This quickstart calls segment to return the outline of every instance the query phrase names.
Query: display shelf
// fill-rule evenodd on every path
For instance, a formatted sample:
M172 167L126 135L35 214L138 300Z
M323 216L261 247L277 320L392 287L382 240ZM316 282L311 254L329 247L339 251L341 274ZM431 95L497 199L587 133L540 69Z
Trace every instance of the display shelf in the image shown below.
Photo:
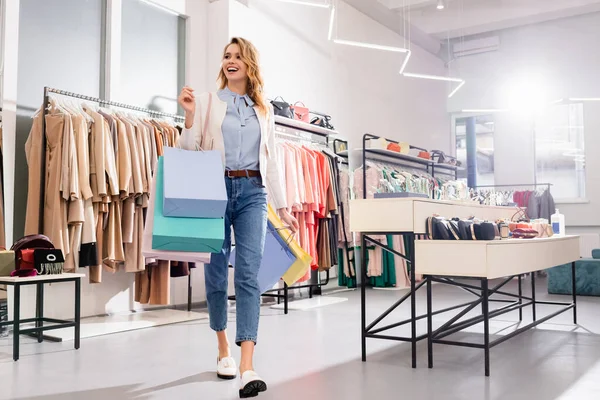
M339 131L327 129L319 126L296 120L284 117L279 116L275 116L275 122L276 124L298 129L308 132L323 136L332 136L339 135Z
M383 149L376 149L368 148L364 150L368 154L367 159L375 161L389 161L389 158L404 161L413 162L422 165L454 171L460 171L465 170L465 168L444 164L437 163L431 160L427 160L416 156L400 153L394 151ZM349 156L349 150L339 151L338 155L345 157ZM354 151L358 152L362 151L362 149L355 149Z
M379 199L356 199L350 200L350 228L352 232L413 232L417 234L426 234L426 220L433 215L440 215L464 218L475 216L484 220L511 219L520 209L516 207L492 206L481 205L473 202L466 202L413 198L383 198Z
M515 239L484 241L446 241L438 240L416 241L415 245L416 267L416 273L426 275L461 277L472 277L492 279L529 273L569 263L579 258L580 252L580 244L578 236L529 239Z

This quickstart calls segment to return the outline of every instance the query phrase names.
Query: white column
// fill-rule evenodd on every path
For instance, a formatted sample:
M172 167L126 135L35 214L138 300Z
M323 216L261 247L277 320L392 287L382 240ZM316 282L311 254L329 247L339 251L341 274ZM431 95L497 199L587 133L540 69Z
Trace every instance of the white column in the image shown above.
M120 84L121 47L122 9L122 0L107 0L107 15L106 19L107 23L106 30L106 64L105 87L105 98L109 100L116 100L119 98Z
M3 1L4 8L2 14L3 18L2 25L4 42L2 58L4 63L4 72L0 79L2 79L2 110L3 131L2 135L3 151L4 206L6 243L10 246L13 241L14 209L15 165L16 131L17 101L17 81L18 59L19 16L20 0Z

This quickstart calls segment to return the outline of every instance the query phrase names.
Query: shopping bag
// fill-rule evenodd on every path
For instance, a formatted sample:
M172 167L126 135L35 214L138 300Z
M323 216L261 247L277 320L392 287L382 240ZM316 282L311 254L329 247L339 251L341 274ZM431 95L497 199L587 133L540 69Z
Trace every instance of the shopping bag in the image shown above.
M210 262L210 253L203 252L197 253L192 252L174 251L154 249L152 247L154 220L155 202L154 197L156 193L156 184L157 180L153 179L151 187L151 193L152 195L148 205L142 240L142 254L146 259L150 259L170 261L193 262L208 263Z
M287 243L290 251L297 259L283 275L282 279L290 286L296 283L299 279L303 277L310 268L312 257L294 240L290 238L292 234L290 230L286 228L274 209L269 204L268 209L268 220L272 225L279 236L283 240Z
M280 236L270 222L268 222L262 261L258 273L258 280L261 294L273 288L276 283L280 281L282 276L286 273L296 260L296 256L291 251L288 244ZM234 247L231 253L230 259L230 263L235 269L236 259L236 248Z
M155 200L154 217L152 236L152 248L156 250L162 250L181 251L201 253L205 252L216 253L221 251L224 240L224 234L225 230L223 218L192 218L170 217L164 216L162 212L163 204L164 176L164 159L161 155L158 162L157 172L155 176L156 184L156 188L153 198Z
M223 218L227 207L227 195L224 177L224 170L221 152L217 151L192 151L168 147L164 148L164 190L162 211L164 216L175 217L214 218Z

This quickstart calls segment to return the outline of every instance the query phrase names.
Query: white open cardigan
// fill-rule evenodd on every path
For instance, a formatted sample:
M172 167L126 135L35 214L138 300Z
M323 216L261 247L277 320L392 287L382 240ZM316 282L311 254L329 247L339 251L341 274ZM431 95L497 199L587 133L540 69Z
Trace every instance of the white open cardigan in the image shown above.
M227 103L220 100L216 93L203 93L195 99L197 103L194 122L192 127L183 129L179 142L181 148L189 150L219 150L222 154L223 160L225 160L225 153L223 136L221 127L227 111ZM267 116L263 115L255 105L255 108L261 131L261 138L259 160L260 172L274 207L278 209L287 208L287 202L277 163L275 140L274 116L272 107L270 104ZM209 103L209 95L213 97L206 132L203 132L206 115Z

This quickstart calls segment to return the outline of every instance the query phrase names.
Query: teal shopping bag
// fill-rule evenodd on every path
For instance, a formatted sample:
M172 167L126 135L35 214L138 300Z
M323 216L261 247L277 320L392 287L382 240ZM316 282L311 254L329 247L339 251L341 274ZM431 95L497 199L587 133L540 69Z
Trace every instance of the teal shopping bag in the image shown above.
M155 175L156 183L156 191L152 195L155 202L154 213L154 224L152 234L152 249L162 250L208 253L216 253L221 251L223 245L225 228L223 218L194 218L168 217L163 215L164 167L164 161L162 156L158 161L158 167Z

